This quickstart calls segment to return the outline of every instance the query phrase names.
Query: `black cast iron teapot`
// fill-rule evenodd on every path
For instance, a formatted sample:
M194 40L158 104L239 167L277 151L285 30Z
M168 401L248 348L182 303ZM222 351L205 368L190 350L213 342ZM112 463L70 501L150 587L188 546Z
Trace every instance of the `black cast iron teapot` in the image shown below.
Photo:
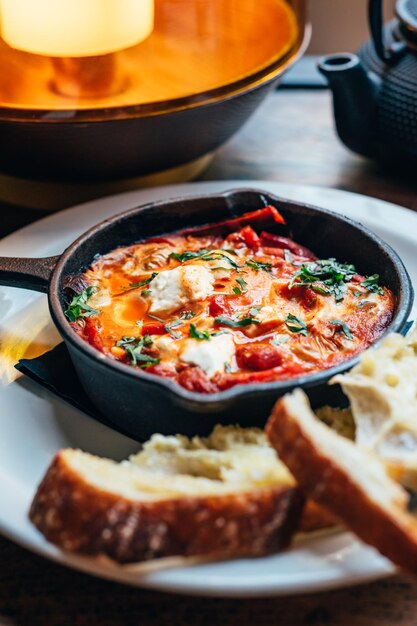
M319 61L319 69L327 78L333 94L335 120L338 134L347 147L360 154L377 159L392 166L397 165L411 169L417 167L417 0L398 0L396 6L396 19L383 26L382 0L369 0L369 21L372 38L360 50L357 55L345 53L326 56Z

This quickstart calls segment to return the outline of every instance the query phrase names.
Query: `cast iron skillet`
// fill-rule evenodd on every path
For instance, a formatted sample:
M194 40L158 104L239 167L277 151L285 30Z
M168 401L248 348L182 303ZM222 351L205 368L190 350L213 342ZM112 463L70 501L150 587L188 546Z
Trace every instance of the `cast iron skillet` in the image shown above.
M258 190L238 189L218 195L209 195L151 203L113 217L90 229L65 250L62 256L39 259L0 258L0 284L32 289L48 293L51 315L66 344L83 387L96 407L116 426L138 439L148 438L154 431L166 434L182 433L191 435L208 433L216 423L239 423L243 426L264 424L273 404L279 396L298 386L304 387L315 405L327 402L329 391L324 385L332 376L348 369L357 362L357 357L325 371L289 380L240 386L214 394L204 395L189 391L171 381L113 361L89 345L73 331L63 313L66 303L64 288L69 279L88 268L96 255L102 255L120 246L125 246L149 237L169 233L181 228L224 220L271 204L277 207L287 222L287 233L298 242L310 248L321 258L335 257L340 260L354 263L360 273L368 275L379 273L382 284L390 288L396 296L396 307L389 331L400 331L406 322L412 306L413 291L410 279L402 262L391 247L358 223L325 210L286 200Z

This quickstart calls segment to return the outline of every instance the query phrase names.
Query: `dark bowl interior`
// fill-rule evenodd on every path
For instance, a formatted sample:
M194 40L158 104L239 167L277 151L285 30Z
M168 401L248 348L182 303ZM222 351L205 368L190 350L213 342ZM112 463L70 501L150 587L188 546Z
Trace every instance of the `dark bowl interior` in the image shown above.
M285 234L311 249L321 258L336 257L339 261L354 263L360 273L370 275L378 272L381 284L390 288L396 296L396 311L388 330L401 330L406 322L413 302L413 292L409 277L400 259L390 247L364 227L346 218L325 210L286 200L258 190L231 190L223 194L178 199L145 205L105 221L83 235L65 251L53 275L50 290L50 305L52 316L67 344L74 364L84 388L98 409L120 428L138 438L147 437L154 432L196 434L206 434L217 422L228 423L239 422L243 425L263 425L274 402L280 396L297 386L305 387L314 405L341 402L340 391L325 386L330 377L351 367L358 359L354 358L338 366L318 373L287 381L237 386L221 393L205 395L187 391L171 381L133 369L104 357L72 331L63 313L65 302L64 288L69 278L84 271L96 256L155 235L173 232L182 228L224 220L272 204L278 208L286 220Z

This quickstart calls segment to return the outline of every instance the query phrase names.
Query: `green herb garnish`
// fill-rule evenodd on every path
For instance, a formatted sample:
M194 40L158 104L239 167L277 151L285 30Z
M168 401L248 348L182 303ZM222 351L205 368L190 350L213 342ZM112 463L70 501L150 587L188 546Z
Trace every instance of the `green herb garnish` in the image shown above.
M357 304L357 308L373 307L377 305L375 303L368 300L363 300Z
M335 319L328 322L331 324L339 327L348 339L351 340L353 339L353 336L349 328L346 323L345 323L341 320Z
M382 295L384 294L384 290L379 286L379 274L375 274L366 278L361 284L363 286L367 288L369 292L380 294L378 295Z
M273 338L270 343L274 345L278 345L286 343L290 340L290 337L287 335L278 335Z
M202 256L203 260L218 260L222 258L228 261L228 262L234 270L239 270L241 266L240 266L232 259L226 254L220 251L217 250L210 253L209 252L209 256L206 255Z
M284 258L287 263L291 263L292 265L292 256L289 250L288 249L284 249Z
M284 320L288 328L291 332L300 334L304 336L308 336L308 331L307 324L302 320L296 316L290 313Z
M95 309L87 304L87 301L98 289L92 286L88 286L80 293L74 296L68 307L64 312L66 316L71 322L75 322L77 319L89 317L100 314L101 310Z
M259 324L260 321L251 316L246 317L239 320L222 316L218 316L214 320L216 324L221 324L227 326L231 328L239 328L248 326L254 324Z
M242 293L241 289L239 287L235 286L234 288L233 286L233 290L234 294L239 295L243 294Z
M146 334L145 337L139 339L135 337L124 337L116 343L116 346L124 348L127 354L130 358L133 366L139 365L143 369L159 363L161 359L154 358L146 354L142 353L143 348L151 346L154 341Z
M161 318L152 314L148 313L147 312L148 317L149 317L159 322L165 323L163 322L165 321Z
M185 311L180 315L181 319L186 320L193 318L195 315L195 313L191 311Z
M208 330L200 331L197 328L194 324L190 324L190 337L200 341L204 340L208 340L208 342L211 338L210 334Z
M147 289L148 290L143 290L141 293L141 294L143 297L147 297L151 292L151 290Z
M239 269L239 265L225 253L218 250L211 250L204 249L197 251L186 251L182 253L171 253L170 256L175 259L181 263L191 260L198 259L209 261L214 260L218 260L222 258L228 261L233 269Z
M263 263L252 259L245 262L246 265L252 269L257 272L261 270L265 271L266 272L271 275L273 275L271 269L272 271L272 264L270 263Z
M187 261L199 258L209 253L210 251L206 249L201 249L203 250L195 251L186 251L182 253L178 253L174 252L170 254L170 257L175 259L181 263L183 263Z
M153 272L151 276L151 277L135 283L131 283L129 288L131 289L136 288L142 287L151 283L158 274L157 272Z
M179 319L176 320L174 320L165 326L165 330L169 333L171 337L175 339L179 339L182 335L180 334L173 329L175 328L183 325L183 321Z
M248 290L246 281L241 277L237 277L236 280L236 281L240 286L242 294L243 293L247 292L247 290Z
M319 260L302 264L301 266L293 276L289 284L289 290L296 286L307 286L318 293L325 295L333 295L337 302L343 300L346 290L346 283L351 281L352 277L356 272L355 266L351 264L344 264L337 262L334 258Z

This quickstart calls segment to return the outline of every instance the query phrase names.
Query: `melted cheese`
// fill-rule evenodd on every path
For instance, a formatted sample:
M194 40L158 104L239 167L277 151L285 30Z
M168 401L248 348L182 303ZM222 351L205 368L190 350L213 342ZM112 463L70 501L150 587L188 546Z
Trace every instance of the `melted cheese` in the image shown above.
M211 272L202 265L186 265L173 269L160 272L151 283L149 289L149 295L150 303L149 312L152 314L167 314L177 310L185 305L199 300L203 300L212 294L214 278Z
M211 341L200 341L193 339L188 339L183 342L183 348L180 357L181 361L199 366L210 378L216 373L225 370L226 364L230 364L230 362L235 353L235 345L231 334L223 334L211 338Z

